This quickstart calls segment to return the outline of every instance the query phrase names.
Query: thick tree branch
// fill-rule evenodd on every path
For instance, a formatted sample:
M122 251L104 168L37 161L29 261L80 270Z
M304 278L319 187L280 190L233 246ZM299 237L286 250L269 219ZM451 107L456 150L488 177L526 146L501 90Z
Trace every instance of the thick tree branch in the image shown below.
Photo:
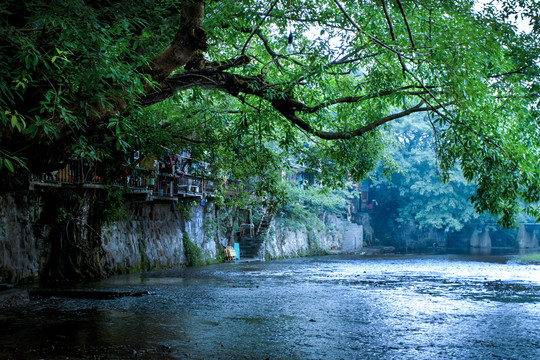
M203 57L199 52L207 49L206 32L203 25L204 11L204 0L182 0L181 15L181 22L177 32L171 44L162 52L157 56L146 73L151 76L149 77L162 88L166 88L165 82L172 72L185 65L191 62L192 64L199 62L201 67L206 65ZM92 110L94 112L87 115L87 119L88 123L95 127L107 122L111 117L124 114L127 108L127 101L121 97L111 95L106 102L102 102L94 104ZM68 127L63 127L61 137L69 136L75 132ZM155 90L151 84L147 84L144 89L146 94L155 93ZM74 104L73 108L69 110L76 112L82 112L85 110L80 108L78 104ZM221 69L228 69L226 63ZM198 68L194 64L190 68Z
M396 0L397 3L403 18L405 23L410 41L413 49L415 48L415 44L413 38L409 23L406 16L404 9L400 0Z
M238 57L224 61L222 61L207 63L205 67L205 71L212 71L219 72L227 70L232 68L241 66L249 64L251 59L247 55L242 55Z
M149 106L173 96L177 91L186 90L194 87L211 88L209 87L218 88L222 79L230 75L222 71L232 68L245 65L250 62L250 58L244 55L237 58L226 61L207 63L204 70L198 70L188 71L181 74L175 75L163 81L161 87L152 91L147 92L147 94L140 99L143 106Z
M183 0L181 12L181 24L175 37L172 42L154 61L151 69L149 73L154 81L160 84L175 70L188 63L194 54L200 50L207 50L206 31L203 26L204 10L204 0Z
M271 92L266 91L271 85L266 83L261 77L251 76L245 76L223 72L201 71L180 74L170 77L166 82L166 87L161 90L142 99L143 106L147 106L163 100L178 91L196 87L221 90L234 96L243 98L240 94L252 95L270 102L274 108L288 120L302 130L319 138L329 140L346 139L362 135L388 122L416 112L424 112L435 111L443 106L424 106L424 101L409 109L395 114L389 115L353 131L337 132L328 132L315 129L297 115L298 112L313 113L327 106L343 103L353 103L372 98L386 96L407 90L420 87L416 86L405 87L395 90L390 90L357 97L345 97L333 100L311 107L291 98L284 92L276 96L275 90ZM425 95L427 90L423 89L417 92L409 92L408 95Z
M322 139L329 140L349 139L355 137L361 136L368 132L373 130L389 122L409 115L418 112L427 112L436 110L436 108L430 107L421 107L424 103L423 101L410 109L384 117L367 125L352 131L338 132L329 132L317 130L299 117L297 116L295 112L290 110L285 102L277 100L272 104L287 119L301 129Z

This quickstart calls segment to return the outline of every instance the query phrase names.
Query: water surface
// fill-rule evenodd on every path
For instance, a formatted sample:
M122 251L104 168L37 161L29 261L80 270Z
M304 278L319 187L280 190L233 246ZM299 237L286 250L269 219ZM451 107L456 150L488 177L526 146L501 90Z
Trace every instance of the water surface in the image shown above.
M150 291L151 295L105 300L34 298L26 305L2 310L0 314L0 358L29 359L188 359L442 359L540 359L540 266L517 264L502 256L430 255L402 255L377 258L335 256L255 263L229 263L197 268L187 268L121 276L87 286L94 289Z

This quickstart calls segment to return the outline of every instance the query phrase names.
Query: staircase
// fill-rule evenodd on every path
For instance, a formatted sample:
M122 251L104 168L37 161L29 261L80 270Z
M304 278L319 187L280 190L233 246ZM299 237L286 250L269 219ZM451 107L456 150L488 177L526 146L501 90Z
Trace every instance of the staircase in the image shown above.
M264 234L267 230L271 223L273 219L273 215L264 215L261 220L253 237L251 237L249 233L244 235L240 236L239 240L240 254L240 258L243 259L258 258L260 249L264 242Z
M256 235L258 235L265 232L268 227L273 219L273 215L263 215L263 216L256 232Z
M262 236L256 235L252 237L248 234L249 235L244 235L239 238L240 254L240 259L258 258L258 255L260 248L264 241L264 239Z

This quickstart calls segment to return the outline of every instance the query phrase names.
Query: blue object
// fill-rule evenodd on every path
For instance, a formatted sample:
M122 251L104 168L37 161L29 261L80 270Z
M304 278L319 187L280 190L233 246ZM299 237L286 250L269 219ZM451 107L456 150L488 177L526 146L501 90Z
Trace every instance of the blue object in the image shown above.
M240 260L240 250L239 243L236 243L235 242L234 247L236 254L236 259L239 260Z

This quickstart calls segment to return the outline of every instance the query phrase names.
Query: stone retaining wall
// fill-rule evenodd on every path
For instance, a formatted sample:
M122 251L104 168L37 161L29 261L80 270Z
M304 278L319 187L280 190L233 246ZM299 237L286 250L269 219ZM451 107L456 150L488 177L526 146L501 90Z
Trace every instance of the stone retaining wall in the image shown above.
M292 226L284 219L278 217L272 224L268 230L268 234L266 238L263 255L267 259L273 259L287 257L296 257L300 256L313 255L335 249L341 248L346 230L346 222L333 215L324 214L323 219L324 229L308 229L308 224L297 223Z
M51 281L66 280L84 281L121 272L180 266L187 262L184 247L184 236L189 236L190 241L200 248L207 259L216 259L228 242L228 234L224 235L215 230L208 232L208 227L216 218L219 211L210 200L203 206L190 200L180 202L157 203L153 202L125 203L123 220L97 228L91 217L96 212L91 209L94 193L65 196L52 190L35 190L0 195L0 282L16 283L43 280ZM266 247L267 259L300 256L341 247L345 223L336 216L324 216L325 230L309 230L305 227L294 229L279 225L279 220L268 230ZM60 210L61 198L69 203L69 196L83 205L74 206L78 211L67 215ZM56 269L71 266L72 280L67 274ZM77 230L84 243L78 243L73 239ZM188 206L190 215L182 216L187 212L179 210L179 206ZM85 278L84 271L91 274Z

